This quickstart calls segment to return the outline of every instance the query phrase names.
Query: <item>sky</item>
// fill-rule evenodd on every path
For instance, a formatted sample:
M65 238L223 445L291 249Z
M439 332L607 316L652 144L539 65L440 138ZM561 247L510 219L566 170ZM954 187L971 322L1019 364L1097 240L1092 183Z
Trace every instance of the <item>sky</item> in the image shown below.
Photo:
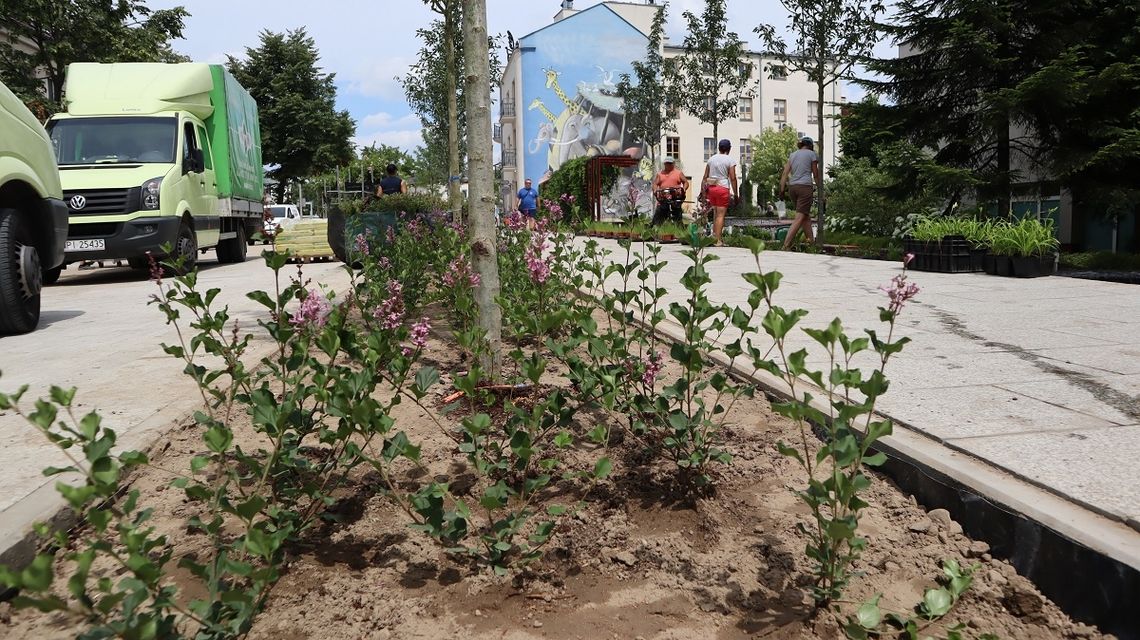
M151 0L147 6L158 9L181 5L190 12L182 40L173 41L174 49L198 62L223 63L228 55L243 56L247 47L257 47L262 30L280 32L305 27L320 52L323 71L335 73L338 108L347 110L357 122L355 142L361 145L383 143L411 151L422 142L419 120L406 103L398 77L405 76L420 47L415 31L430 24L435 16L420 0L272 0ZM511 32L517 39L548 24L560 8L561 0L487 0L489 34ZM729 25L753 48L760 49L752 28L765 22L783 30L788 19L778 0L728 0ZM671 0L666 34L677 44L683 37L681 13L687 9L699 14L704 0ZM575 0L576 10L598 4L598 0ZM875 52L880 55L891 55L892 48L882 43ZM859 100L856 90L848 90L848 100Z

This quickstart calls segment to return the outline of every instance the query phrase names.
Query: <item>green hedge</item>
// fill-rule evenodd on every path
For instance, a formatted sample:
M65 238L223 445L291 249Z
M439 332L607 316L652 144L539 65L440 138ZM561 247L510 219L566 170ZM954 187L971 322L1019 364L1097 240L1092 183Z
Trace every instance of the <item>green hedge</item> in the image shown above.
M588 218L586 179L586 164L591 158L584 156L572 159L562 164L540 188L540 197L556 201L564 194L569 194L575 197L577 205L575 209L579 218ZM613 166L604 166L602 173L602 187L603 193L607 193L616 183L620 173L620 168Z

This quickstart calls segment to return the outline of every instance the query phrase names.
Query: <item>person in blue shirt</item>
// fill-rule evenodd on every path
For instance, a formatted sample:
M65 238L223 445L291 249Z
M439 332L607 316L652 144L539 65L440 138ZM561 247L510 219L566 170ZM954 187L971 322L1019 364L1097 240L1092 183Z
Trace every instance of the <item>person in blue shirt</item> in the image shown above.
M518 206L520 213L527 217L528 228L534 228L537 211L538 192L532 186L532 182L529 178L525 180L523 188L519 190L517 195L519 202Z

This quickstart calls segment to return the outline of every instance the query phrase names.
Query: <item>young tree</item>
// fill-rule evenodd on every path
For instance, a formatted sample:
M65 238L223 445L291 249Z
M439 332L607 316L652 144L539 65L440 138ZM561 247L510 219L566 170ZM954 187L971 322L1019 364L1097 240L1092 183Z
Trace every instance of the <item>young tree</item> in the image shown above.
M417 30L417 34L423 41L417 63L413 65L410 73L401 79L409 104L420 116L426 132L433 135L434 140L427 140L427 144L437 144L446 125L446 134L449 206L454 219L459 219L462 208L462 197L459 179L461 172L461 140L466 137L466 119L458 104L463 98L462 87L456 87L456 78L459 74L459 61L463 59L464 52L462 40L463 32L459 27L463 12L462 5L458 0L423 0L429 7L443 18L432 22L431 28Z
M725 0L706 0L704 10L699 17L687 10L682 14L688 27L683 42L684 53L670 61L667 67L668 89L670 97L676 101L677 106L704 123L712 125L714 140L718 138L719 123L738 116L739 101L741 97L750 97L753 93L750 80L751 70L745 66L745 45L736 33L728 30Z
M753 161L748 173L751 180L757 187L761 206L775 200L781 174L790 154L795 151L798 140L796 131L790 127L780 130L769 127L752 139L753 151Z
M334 74L323 74L318 66L319 54L312 38L301 28L284 34L262 31L260 47L246 49L246 61L229 56L227 66L236 79L248 90L258 103L263 159L267 165L275 165L268 175L277 181L278 202L283 198L289 182L333 169L350 161L354 156L351 138L355 131L355 124L348 112L336 110Z
M766 46L789 72L804 72L817 87L817 138L815 147L821 169L826 168L825 129L825 95L828 87L851 75L852 67L871 53L876 40L875 19L885 9L881 0L779 0L788 13L791 44L778 34L772 25L760 25L754 30ZM818 200L817 243L823 243L826 199L821 187Z
M486 0L466 0L462 23L465 46L465 92L466 110L469 117L467 145L469 157L469 231L472 249L472 264L481 281L475 293L478 310L478 325L483 331L487 349L482 356L482 365L493 380L499 378L501 367L501 341L502 321L501 310L496 300L500 291L497 251L497 232L494 208L496 197L494 186L490 105L490 91L491 87L486 5Z
M634 83L630 75L623 73L616 88L616 93L623 103L626 131L646 144L651 159L656 165L656 150L664 133L673 130L672 122L665 117L668 100L668 89L665 76L666 67L662 52L663 31L667 16L667 5L663 5L657 12L653 20L644 61L636 60L632 62Z
M176 62L187 60L171 50L169 41L181 37L188 12L181 6L157 11L150 9L143 0L6 0L0 4L0 80L27 102L38 103L47 111L58 111L68 65L72 62ZM31 53L16 47L21 42L31 46ZM45 78L49 89L46 93L40 78Z

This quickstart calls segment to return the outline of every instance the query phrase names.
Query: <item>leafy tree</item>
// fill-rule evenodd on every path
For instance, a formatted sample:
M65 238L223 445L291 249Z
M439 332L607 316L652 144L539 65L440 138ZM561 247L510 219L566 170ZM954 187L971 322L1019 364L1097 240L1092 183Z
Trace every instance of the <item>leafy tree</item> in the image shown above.
M775 199L781 173L791 153L796 150L798 140L796 131L790 127L780 130L768 127L758 136L752 138L753 154L752 164L749 170L749 178L756 185L761 206Z
M463 76L464 36L461 27L463 4L457 0L423 0L432 10L441 16L426 28L417 30L417 36L422 42L416 61L410 68L409 73L398 79L403 87L408 105L420 117L425 143L425 152L440 163L433 166L422 167L431 175L433 183L447 184L450 207L454 215L458 215L462 207L462 196L459 180L449 180L451 176L462 176L465 168L467 127L464 83L457 84L456 79ZM488 41L491 88L498 86L501 66L496 37ZM445 167L448 173L438 179Z
M766 46L789 72L804 72L817 87L817 132L815 148L821 168L826 167L825 130L825 102L826 88L850 76L852 67L859 61L870 54L876 41L875 19L884 9L882 0L780 0L788 15L792 40L790 44L770 25L760 25L755 30ZM818 243L823 243L826 199L821 197L818 204Z
M673 129L672 122L665 117L668 100L668 88L665 77L666 66L662 51L663 32L667 16L667 4L658 10L653 20L644 61L636 60L632 62L633 76L623 73L616 88L616 94L623 102L626 130L636 139L646 143L650 157L656 165L656 150L664 133ZM636 77L636 83L631 81Z
M181 6L157 11L150 9L144 0L3 0L0 4L0 80L27 102L39 107L40 115L59 110L67 66L73 62L178 62L188 60L172 51L169 41L181 37L188 12ZM24 51L20 43L33 51Z
M458 217L463 203L458 178L462 173L463 142L466 138L466 113L459 105L464 99L462 87L457 87L456 78L460 76L458 64L463 58L463 32L459 27L462 16L462 4L456 0L422 0L443 19L433 21L429 28L416 30L423 43L416 63L412 65L409 73L400 79L409 105L420 116L424 129L426 145L443 145L447 150L447 182L450 208L453 216Z
M702 122L713 126L713 139L718 139L719 123L738 116L739 98L753 95L750 79L751 71L744 59L746 52L744 43L735 32L728 31L725 0L706 0L704 10L699 17L688 10L682 14L687 26L682 46L685 52L670 60L667 66L668 90L676 105Z
M356 125L347 111L337 111L335 105L336 91L333 73L323 74L318 66L319 54L312 38L302 28L281 34L263 30L259 47L246 49L246 60L240 60L230 56L227 65L234 77L248 90L258 103L264 162L273 166L268 175L277 181L277 195L280 202L283 198L289 182L330 170L353 159L352 138Z
M868 94L861 102L847 104L840 118L840 129L838 143L844 159L853 158L866 158L877 166L878 156L875 148L896 142L905 137L899 120L895 115L890 105L882 105L874 94Z
M494 210L495 200L490 104L491 76L486 0L465 0L462 24L464 41L469 44L464 49L465 73L465 105L469 120L467 141L469 154L469 232L473 268L480 276L480 283L475 290L475 298L478 309L477 324L482 333L486 348L480 355L480 364L492 380L499 378L502 361L502 311L497 300L500 292L500 279L498 265L498 233Z

